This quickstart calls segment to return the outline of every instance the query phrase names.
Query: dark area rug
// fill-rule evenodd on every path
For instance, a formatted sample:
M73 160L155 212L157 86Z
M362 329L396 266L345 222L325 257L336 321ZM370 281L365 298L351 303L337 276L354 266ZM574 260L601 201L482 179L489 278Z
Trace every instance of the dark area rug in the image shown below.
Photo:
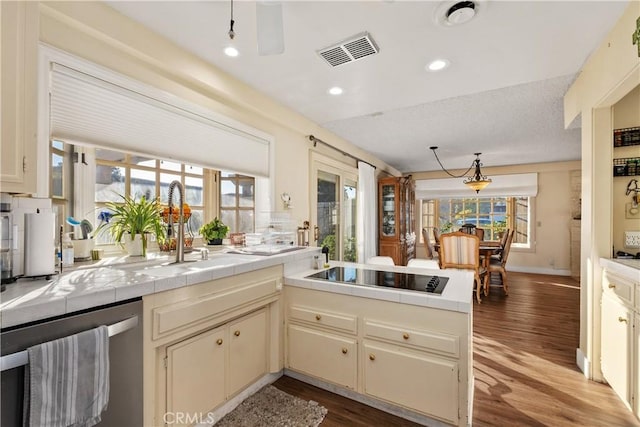
M231 412L214 425L222 427L317 427L323 420L328 410L314 401L306 401L282 391L273 386L268 385L249 397Z

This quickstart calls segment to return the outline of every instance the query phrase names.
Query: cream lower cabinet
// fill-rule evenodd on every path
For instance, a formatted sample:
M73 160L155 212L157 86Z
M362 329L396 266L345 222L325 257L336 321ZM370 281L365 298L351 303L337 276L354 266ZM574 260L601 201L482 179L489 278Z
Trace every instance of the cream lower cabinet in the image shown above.
M282 266L278 266L184 287L143 297L144 307L144 425L191 425L207 421L211 411L218 408L269 373L281 372L282 366L281 342L283 333L281 308Z
M355 338L341 336L322 330L308 328L296 325L289 325L288 330L289 347L288 352L288 366L292 369L350 389L356 389L357 371L357 342Z
M226 325L200 334L194 337L167 347L167 412L171 414L189 414L196 418L219 405L262 376L267 372L267 318L265 309L252 313ZM181 425L179 422L170 425Z
M229 396L235 394L264 375L267 371L267 348L268 334L266 309L232 322L228 326L229 336L228 340L229 346L229 371L227 387Z
M367 404L368 399L380 403L381 407L388 404L453 425L465 426L470 424L472 371L471 319L468 314L430 308L285 286L285 304L287 328L285 352L286 356L285 367L291 371L334 385L347 389L346 394L356 391Z
M630 407L632 402L632 378L633 342L633 312L611 296L605 293L602 299L602 347L601 352L602 362L601 366L603 374L609 384L624 402Z
M167 414L196 414L214 408L226 400L226 395L224 386L226 374L226 350L229 346L225 344L226 328L219 328L167 347ZM171 416L172 422L175 417Z
M414 351L406 348L365 340L363 345L364 351L364 393L369 395L405 407L436 416L451 423L458 423L458 366L457 361L443 358L428 353Z
M639 291L640 285L625 278L609 272L605 270L603 277L603 291L601 303L601 368L604 378L627 406L639 417L640 413L640 341L639 329L640 321L640 312L636 295Z

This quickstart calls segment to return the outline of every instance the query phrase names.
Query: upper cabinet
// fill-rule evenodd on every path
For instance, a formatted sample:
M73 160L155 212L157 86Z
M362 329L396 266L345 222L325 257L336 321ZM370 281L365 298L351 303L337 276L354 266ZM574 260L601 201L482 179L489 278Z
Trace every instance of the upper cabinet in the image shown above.
M379 186L378 190L379 198L379 255L392 257L396 265L406 265L409 260L415 257L415 190L414 181L409 177L391 177L379 180Z
M0 191L15 193L36 193L37 97L38 2L0 2L1 29L0 96L1 101L0 118L1 138Z

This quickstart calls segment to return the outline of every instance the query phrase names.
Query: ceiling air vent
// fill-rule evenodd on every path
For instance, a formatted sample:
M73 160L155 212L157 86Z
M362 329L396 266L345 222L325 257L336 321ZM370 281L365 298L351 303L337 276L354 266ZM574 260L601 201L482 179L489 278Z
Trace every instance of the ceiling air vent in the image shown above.
M367 32L364 32L339 43L318 51L318 54L322 57L333 67L358 60L371 55L375 54L379 52L378 46Z

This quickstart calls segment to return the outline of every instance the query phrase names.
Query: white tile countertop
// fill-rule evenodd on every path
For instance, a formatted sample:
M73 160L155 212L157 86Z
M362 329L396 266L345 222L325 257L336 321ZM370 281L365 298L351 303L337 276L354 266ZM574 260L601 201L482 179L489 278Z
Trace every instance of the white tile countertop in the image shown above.
M640 259L618 259L600 258L600 263L602 267L611 271L627 277L631 280L635 282L640 284Z
M313 269L301 270L294 274L285 274L285 285L368 298L422 306L466 313L471 313L473 305L473 275L472 271L450 269L446 270L437 270L409 267L360 264L330 261L331 267L340 266L351 266L369 270L388 271L394 272L444 276L450 278L443 292L439 295L409 290L402 290L377 286L331 282L319 279L311 279L306 277L320 271Z
M174 257L162 256L131 263L132 258L123 257L115 258L106 258L94 264L79 265L48 280L42 279L20 279L15 283L6 285L6 290L0 294L0 327L5 328L122 301L168 290L243 273L284 263L285 274L308 268L312 265L313 256L320 253L320 248L307 248L269 256L217 253L210 255L209 259L175 264L170 264Z

